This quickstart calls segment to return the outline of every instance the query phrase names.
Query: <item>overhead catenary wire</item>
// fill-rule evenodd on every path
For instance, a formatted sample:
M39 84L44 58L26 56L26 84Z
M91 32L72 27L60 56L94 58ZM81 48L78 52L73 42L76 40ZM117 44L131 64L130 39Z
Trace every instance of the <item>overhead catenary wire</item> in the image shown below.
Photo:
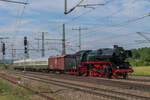
M108 26L106 27L114 28L112 27L117 28L117 31L120 30L120 27L123 26L127 25L133 22L135 22L139 20L143 19L150 16L150 12L149 14L144 16L133 19L122 22L121 23ZM91 29L98 29L99 31L99 26L97 27ZM90 31L89 33L93 32L97 32L95 31ZM105 26L104 28L106 28Z
M114 0L110 0L108 1L107 1L104 3L91 4L88 4L78 5L78 7L90 8L95 9L96 6L103 6L113 1Z
M90 13L94 10L96 9L91 9L87 11L82 13L83 14L81 14L77 16L76 16L70 20L66 22L64 22L64 24L68 24L82 17L83 16L84 16ZM55 27L49 30L53 31L56 31L57 29L62 27L62 25L57 26L59 27ZM114 1L116 0L108 0L110 1L106 1L104 4L104 6Z
M1 1L13 3L26 5L30 3L24 2L17 1L7 0L0 0Z
M150 39L147 37L141 32L136 32L138 35L142 37L150 43Z
M118 25L122 26L132 23L130 22L135 22L142 19L150 16L150 12L149 14L144 16L140 17L130 20L128 20L119 24L113 25L109 27L113 28L111 27L117 27ZM85 34L96 32L98 31L91 31ZM117 31L122 29L120 28L118 28ZM91 35L92 35L94 34L89 34L88 37ZM99 31L99 26L98 29ZM104 28L106 28L105 26ZM87 37L87 36L86 35L86 37Z
M135 22L139 20L143 19L150 16L150 12L149 14L144 16L133 19L125 21L121 23L113 25L111 26L122 26L127 25L133 22Z
M24 7L30 3L27 2L28 0L25 2L18 1L10 0L0 0L0 1L12 3L23 5L24 5ZM15 24L16 22L15 27L17 27L17 19L16 21ZM17 13L17 16L19 16L19 10ZM23 16L23 13L20 15ZM15 37L17 35L12 36ZM12 39L16 40L13 38L12 38Z
M83 13L83 15L84 15L84 14ZM82 16L82 15L81 14L81 16Z
M133 22L135 22L139 20L143 19L150 16L150 12L149 14L144 16L133 19L122 22L118 24L107 26L110 27L115 27L113 28L120 26L118 27L122 26L127 25ZM91 29L93 29L98 28L99 30L99 26L97 27ZM89 33L93 32L97 32L95 31L90 31ZM118 28L117 31L121 29L119 28Z
M111 27L118 26L123 26L128 24L132 22L135 22L136 21L144 18L150 16L150 14L146 15L135 19L128 20L124 22L122 22L118 24L110 25ZM118 10L120 11L115 12L116 15L118 13L122 10ZM132 3L132 4L136 2L136 0L134 0ZM110 16L114 15L114 13L109 16L106 17L112 17ZM129 7L128 5L126 8ZM96 23L96 25L97 25L97 24ZM93 28L92 27L92 29L93 29Z
M21 11L19 22L19 26L21 23L22 18L23 19L24 12L25 14L26 5L24 5L23 8L22 13ZM28 2L28 0L25 1Z
M20 7L17 12L18 19L16 19L16 24L15 24L15 32L16 34L20 34L18 32L19 31L19 27L20 27L25 11L27 5L24 5L22 11L20 10ZM16 37L16 35L14 35L12 39L13 39L13 41L16 41L15 37ZM28 4L28 0L23 1ZM21 12L20 12L21 11Z
M126 7L118 9L118 10L105 17L102 18L109 18L115 15L115 16L123 10L128 8L132 6L131 5L127 5ZM133 0L131 3L132 5L137 2L137 0Z
M120 25L118 24L118 25L112 27L117 27L123 25L124 23L123 24L122 23ZM128 24L129 22L131 23L132 21L130 20L127 21ZM81 17L84 16L84 14L83 15L81 15ZM86 13L88 14L89 12ZM91 11L93 11L92 9ZM133 22L135 22L134 20ZM79 17L80 18L80 16ZM76 20L76 18L75 19ZM130 21L128 22L128 21ZM77 19L78 19L78 18ZM142 18L141 18L142 19ZM138 19L139 20L139 19ZM108 26L109 27L109 26ZM111 26L110 27L111 27Z
M105 17L100 18L102 19L103 18L108 18L113 16L121 12L122 10L127 8L131 6L127 6L125 7L120 9L115 12L114 12L111 14ZM78 16L73 18L72 20L74 20L79 19L77 18L83 15L85 15L93 11L91 10L92 11L88 11ZM100 25L102 24L97 24L93 23L95 24L89 23L83 23L81 24L90 25ZM133 4L137 2L137 0L134 0L130 3ZM106 3L105 4L112 2L113 0ZM67 23L66 22L66 24L67 24ZM119 24L118 23L118 25L119 25Z
M83 16L84 16L90 13L94 10L96 9L91 9L87 11L77 16L76 16L70 20L66 22L64 22L64 24L68 24L82 17ZM55 27L51 29L50 30L55 32L56 30L62 27L62 25L57 26L59 27ZM107 1L103 4L106 5L116 0L110 0L108 1Z
M85 15L90 13L94 10L96 9L92 9L90 10L89 10L73 18L69 21L64 24L67 24L81 17L81 16L85 16ZM106 1L103 5L103 6L108 4L109 3L110 3L115 0L109 0L111 1Z
M22 18L23 20L23 16L25 12L25 10L27 5L24 5L22 10L20 7L17 11L16 17L17 15L18 17L16 19L15 24L13 28L14 28L14 32L17 34L18 34L19 28L19 27L21 24ZM12 40L12 41L16 41L16 35L13 35ZM28 3L28 0L23 1L26 3ZM22 6L21 5L21 7L22 7Z
M13 3L25 5L23 6L26 7L26 5L30 4L28 2L28 0L27 0L24 2L11 0L0 0L1 1ZM17 32L17 26L19 26L18 23L19 19L20 20L22 19L18 17L18 21L17 18L14 26L14 30ZM23 16L24 10L21 15L19 15L19 10L21 9L18 9L17 14L17 16L22 16L21 17ZM14 35L12 39L14 39L15 35ZM24 7L24 9L25 9L25 8Z

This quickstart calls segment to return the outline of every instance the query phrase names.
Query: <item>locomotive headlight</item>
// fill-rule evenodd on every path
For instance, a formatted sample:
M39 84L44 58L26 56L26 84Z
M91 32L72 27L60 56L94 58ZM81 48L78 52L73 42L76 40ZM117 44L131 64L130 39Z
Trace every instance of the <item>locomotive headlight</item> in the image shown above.
M125 52L121 51L119 52L122 54Z
M119 66L117 66L117 69L119 69Z

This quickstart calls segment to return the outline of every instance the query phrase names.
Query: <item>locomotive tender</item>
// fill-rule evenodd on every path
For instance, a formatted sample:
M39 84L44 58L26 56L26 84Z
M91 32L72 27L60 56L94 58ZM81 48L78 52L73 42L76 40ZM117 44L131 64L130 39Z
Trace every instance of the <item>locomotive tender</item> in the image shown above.
M54 71L64 72L68 74L72 74L82 76L94 76L111 78L113 75L113 78L117 78L121 76L125 79L127 78L128 74L128 73L133 72L133 71L130 64L124 60L127 60L125 59L132 56L132 54L130 50L125 50L121 47L119 47L116 45L114 45L114 48L109 48L94 50L83 50L76 53L72 55L54 56L49 58L49 63L48 70L51 71L56 72Z

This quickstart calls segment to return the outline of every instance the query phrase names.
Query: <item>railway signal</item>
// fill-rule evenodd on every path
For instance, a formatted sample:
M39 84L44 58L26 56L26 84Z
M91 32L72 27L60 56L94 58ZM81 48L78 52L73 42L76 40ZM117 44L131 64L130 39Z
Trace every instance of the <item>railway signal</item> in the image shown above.
M27 54L28 52L27 46L28 44L27 37L25 35L24 40L24 53Z
M28 57L28 43L26 35L24 38L24 73L26 68L25 65L25 61Z
M2 48L2 52L4 56L5 54L5 43L3 43Z

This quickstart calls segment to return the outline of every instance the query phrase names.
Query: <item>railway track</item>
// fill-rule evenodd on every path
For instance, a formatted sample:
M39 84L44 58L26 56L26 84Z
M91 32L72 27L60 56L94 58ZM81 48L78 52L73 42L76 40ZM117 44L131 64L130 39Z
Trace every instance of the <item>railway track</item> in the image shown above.
M92 94L98 96L102 96L102 97L111 99L116 100L139 100L137 99L142 100L150 100L150 97L148 97L136 95L129 93L120 92L112 90L110 90L99 88L92 86L93 87L89 86L85 86L84 84L80 85L82 84L78 84L62 81L60 81L48 78L44 78L39 75L40 74L31 73L25 74L25 76L20 73L16 72L15 74L26 78L29 79L37 81L40 81L46 83L55 85L71 89L78 91L80 91Z
M136 75L129 75L129 78L128 79L122 79L122 78L120 78L116 80L127 80L127 81L135 81L135 82L150 82L150 76L145 76L145 75L142 75L142 76L139 75L136 76ZM27 71L31 73L35 73L35 74L37 73L41 75L45 75L47 76L52 73L49 73L47 74L47 72L31 72L31 71ZM54 75L58 75L57 73L53 73ZM61 74L61 75L66 75L66 74ZM100 79L105 79L105 78L100 78ZM141 77L141 78L137 78L137 77ZM84 78L81 76L80 77ZM68 77L69 75L67 75ZM134 76L135 78L133 78ZM59 74L60 75L60 74ZM94 78L93 79L94 79ZM110 80L110 79L109 80Z
M132 78L134 76L134 77L139 77L139 75L137 76L136 75L130 75L129 77L131 78L128 78L128 79L121 79L121 78L116 80L127 80L127 81L135 81L135 82L150 82L150 77L149 76L141 76L142 78L139 79L139 78ZM70 76L65 74L57 74L57 73L52 73L52 74L51 73L46 73L46 72L31 72L31 71L27 71L31 73L34 73L34 74L40 74L40 75L51 76L53 74L54 76L60 76L61 75L61 76L64 75L66 77L66 76ZM93 77L93 79L98 80L98 79L106 79L106 78L96 78L96 77ZM79 78L86 78L81 76L80 77L76 76L74 76ZM144 77L146 77L146 79ZM13 70L10 70L13 71ZM71 76L71 75L70 75ZM130 76L131 76L131 77ZM144 78L144 79L143 78ZM110 80L110 79L109 79Z
M145 75L130 75L129 77L131 78L125 79L129 81L142 82L150 82L150 77L149 79L150 75L149 76ZM39 72L40 74L47 73L49 73L45 71L43 72ZM143 77L141 78L132 78L134 77ZM120 80L125 80L123 79L119 78L121 79L117 79ZM103 79L102 77L101 79ZM53 72L53 74L54 74L54 73ZM80 77L81 77L81 76L80 75Z
M101 78L91 77L90 78L84 77L73 76L69 75L61 74L62 75L58 74L48 74L36 72L27 72L31 74L32 74L45 76L50 77L61 79L66 79L67 77L67 80L74 80L78 81L87 82L98 84L104 84L109 86L118 87L123 89L138 90L143 91L150 92L150 85L147 85L142 83L145 82L145 83L149 82L149 84L150 84L149 80L145 80L144 82L144 79L140 81L139 79L138 81L135 79L125 80L125 81L120 79L118 80L114 80ZM141 82L142 84L139 83ZM133 82L130 82L131 81Z

